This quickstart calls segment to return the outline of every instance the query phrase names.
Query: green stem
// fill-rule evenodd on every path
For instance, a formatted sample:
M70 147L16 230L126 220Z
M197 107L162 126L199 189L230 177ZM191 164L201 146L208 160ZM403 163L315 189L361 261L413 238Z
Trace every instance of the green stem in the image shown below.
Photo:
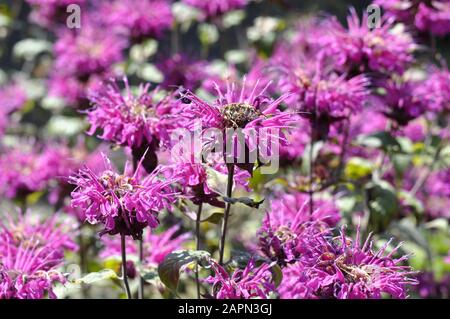
M311 130L311 139L309 153L309 197L310 201L309 210L310 215L312 216L314 209L314 191L313 187L314 173L314 162L313 155L315 139L314 138L314 128L312 125Z
M198 209L196 219L196 251L200 250L200 226L201 218L202 206L203 202L199 202ZM196 264L195 276L196 280L197 295L197 299L200 299L200 287L199 276L199 272L198 261Z
M222 234L220 242L219 251L220 252L219 263L221 265L223 265L223 260L225 247L225 243L227 227L229 215L231 207L231 203L227 201L226 205L224 217L222 223ZM227 164L228 171L227 190L227 197L231 198L232 196L233 181L234 175L234 164Z
M126 248L125 235L123 234L121 234L121 244L122 264L122 274L125 288L128 300L132 298L128 281L127 270Z
M142 238L138 240L139 256L139 261L141 266L141 268L144 263L143 241L143 240ZM144 299L144 280L142 276L140 276L139 282L138 299Z

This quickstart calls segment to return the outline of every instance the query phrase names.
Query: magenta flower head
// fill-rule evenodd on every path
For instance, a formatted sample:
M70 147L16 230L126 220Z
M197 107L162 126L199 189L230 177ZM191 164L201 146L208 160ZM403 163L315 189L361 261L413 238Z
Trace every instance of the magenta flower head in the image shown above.
M331 201L324 200L320 199L315 201L315 210L310 214L308 194L299 193L285 194L271 202L271 209L264 217L262 226L259 230L257 234L261 251L269 258L282 265L295 262L309 254L311 247L317 246L322 239L323 235L330 232L330 227L334 227L340 220L340 212Z
M440 36L444 36L450 33L450 2L447 0L436 0L431 2L428 6L426 3L420 3L418 7L418 11L415 17L415 24L419 30L423 31L427 31L435 35Z
M394 298L404 299L408 297L407 290L408 285L414 285L418 282L412 278L415 274L409 266L401 266L408 256L394 258L393 256L399 248L400 244L387 254L386 250L392 239L385 244L375 253L372 249L371 234L361 247L360 240L360 231L358 227L355 240L347 238L343 227L341 231L341 236L327 241L325 246L316 248L316 252L321 250L316 259L303 260L284 269L284 279L279 288L279 293L282 298L306 298L367 299L380 299L384 293Z
M30 19L35 23L46 28L53 28L57 23L64 24L69 15L67 11L67 7L72 4L83 6L88 1L84 0L26 0L32 7L32 11L30 15Z
M185 3L200 10L204 18L214 18L222 15L230 11L242 8L246 6L249 0L211 0L207 1L199 0L181 0Z
M420 95L422 96L426 103L428 111L431 113L446 111L450 111L450 73L447 67L444 67L440 69L432 67L426 79L417 89Z
M0 138L9 125L10 120L9 118L9 114L21 108L25 104L27 100L27 96L25 91L20 85L15 83L11 83L11 84L0 87Z
M174 119L170 114L175 108L177 101L171 101L169 96L157 102L155 97L156 91L149 92L149 84L141 85L136 95L132 93L126 77L124 78L125 88L125 92L123 96L117 83L113 81L90 93L89 98L93 107L87 111L88 121L92 124L88 134L93 135L97 129L102 129L103 131L99 138L132 148L134 159L141 159L144 151L148 148L147 157L143 163L145 169L150 172L154 169L157 164L156 151L162 142L162 145L169 140L169 130L174 127Z
M421 192L420 197L425 205L425 210L428 216L432 218L439 218L437 217L450 218L450 213L448 208L450 203L450 168L444 168L440 170L432 172L426 182L424 186L423 192Z
M389 79L390 80L385 80L378 86L384 91L378 98L380 99L376 103L381 112L387 117L395 121L401 126L405 126L411 121L423 114L428 108L426 101L422 94L426 94L421 87L423 84L419 81L405 80L397 81Z
M387 15L394 18L398 21L417 28L419 31L426 32L439 36L444 36L450 32L450 3L446 0L421 1L411 0L376 0L373 2L383 7Z
M141 165L140 162L134 174L130 174L130 164L128 161L123 174L115 173L109 160L105 156L105 166L106 170L99 174L95 174L88 168L81 169L77 175L70 177L69 182L77 186L72 193L72 206L77 207L85 211L87 221L92 224L103 224L104 228L99 235L107 234L112 235L118 234L131 236L135 239L142 239L142 232L145 227L155 228L159 225L158 214L162 209L170 209L170 205L176 200L175 195L170 186L171 180L162 181L157 177L164 169L160 166L151 174L140 181L137 174Z
M161 84L161 87L168 89L173 89L174 86L180 86L192 91L193 91L200 87L209 75L207 70L208 66L208 62L201 60L195 60L186 55L179 53L163 60L157 64L158 69L164 74L164 80Z
M123 0L121 1L107 1L102 4L99 10L102 16L102 20L108 27L113 29L130 37L135 41L139 41L148 37L152 37L157 38L161 36L165 30L171 27L173 19L169 0Z
M190 233L179 234L180 228L179 226L175 225L163 232L159 233L148 232L143 241L144 258L145 266L153 267L156 266L163 261L166 256L173 251L181 249L183 245L190 237ZM121 256L121 248L120 237L103 236L102 240L104 247L100 254L100 258L116 258L120 260ZM127 237L126 248L127 255L130 256L130 261L133 260L137 261L139 258L139 254L136 243Z
M64 284L66 280L65 276L56 269L63 264L64 250L76 250L77 246L70 238L76 233L57 223L56 218L52 218L40 222L32 219L27 213L24 217L20 217L18 221L14 221L11 217L7 215L8 223L0 222L0 299L41 299L47 295L51 298L56 298L53 292L53 285L57 282Z
M9 198L22 198L31 193L38 191L45 191L49 185L50 181L55 180L58 176L58 169L65 160L59 156L62 154L52 145L45 147L33 147L30 142L18 147L5 147L0 155L0 195Z
M359 75L349 78L346 74L340 75L330 70L321 60L313 61L309 58L305 56L292 56L289 49L281 48L275 55L273 60L274 68L279 69L279 86L282 92L291 92L292 94L288 100L288 104L293 105L304 117L309 119L314 126L314 133L323 136L327 136L330 124L348 117L361 111L368 95L367 89L369 82L365 76Z
M206 203L218 207L224 207L224 203L218 199L220 195L212 190L208 184L208 174L206 168L207 164L195 163L177 163L169 166L169 173L172 179L177 180L181 188L182 195L197 205L201 203ZM238 180L236 176L234 180Z
M97 25L88 19L96 19L89 16L82 28L73 30L65 28L61 29L58 35L58 39L54 46L54 52L55 58L54 69L63 74L85 79L91 74L104 72L110 69L113 64L121 61L123 57L122 50L127 46L127 41L121 37L104 27Z
M403 73L408 66L413 60L412 54L416 47L411 36L399 28L394 29L394 20L383 17L381 18L380 25L371 29L366 12L361 20L360 20L355 10L351 9L350 15L347 19L348 29L342 26L336 18L326 21L329 31L322 36L320 40L323 49L322 53L334 60L338 68L347 72L354 70L361 72L373 71L388 74L392 72Z
M275 100L265 94L270 83L261 89L257 89L259 85L258 81L250 87L246 85L245 77L239 89L236 83L227 83L227 89L224 94L216 84L216 90L218 97L212 104L201 99L188 90L181 90L182 101L186 106L183 116L188 119L187 124L188 129L195 130L200 123L203 134L213 132L214 137L203 138L203 144L206 148L210 148L216 143L222 143L222 151L227 160L234 160L238 158L247 157L247 152L257 152L258 157L261 153L271 154L272 148L286 143L285 131L290 130L292 119L292 113L279 110L280 104L289 96L288 92ZM250 159L245 158L245 164Z
M215 274L205 279L207 283L212 284L212 289L213 297L217 299L252 299L256 298L267 299L270 293L274 291L275 287L271 270L269 264L263 264L257 268L254 259L251 259L245 268L246 269L236 269L231 276L222 266L213 261L211 267Z

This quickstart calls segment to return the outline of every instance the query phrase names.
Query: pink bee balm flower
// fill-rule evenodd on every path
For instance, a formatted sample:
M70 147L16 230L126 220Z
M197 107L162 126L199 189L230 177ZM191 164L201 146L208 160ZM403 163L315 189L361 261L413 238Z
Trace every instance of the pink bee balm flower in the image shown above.
M88 20L84 23L82 28L74 30L65 28L61 29L54 47L55 62L54 69L63 74L85 79L85 78L94 73L99 73L107 71L115 63L121 61L123 57L122 50L126 47L127 43L123 38L105 28L95 24Z
M433 34L439 36L444 36L450 33L450 1L446 0L433 0L430 5L423 3L419 3L418 11L415 17L415 24L419 30L424 31L428 31Z
M129 87L127 78L124 78L125 88L125 93L123 96L117 84L113 82L103 85L100 89L90 92L89 97L93 107L87 111L88 121L92 124L88 134L93 135L97 129L102 128L103 132L100 138L133 148L139 148L143 146L154 145L158 145L162 139L168 140L168 128L173 126L173 120L168 113L169 102L167 98L157 102L155 100L156 91L149 92L149 88L150 84L141 85L137 94L135 96Z
M0 195L10 198L21 197L37 191L45 191L49 185L50 181L54 180L59 177L59 168L65 160L61 157L61 153L58 148L52 145L43 148L33 147L29 144L18 147L10 147L3 149L0 158L0 167L3 167L0 171Z
M245 7L249 0L211 0L207 1L199 0L183 0L183 2L187 4L200 10L204 16L204 18L213 18L221 15L227 12Z
M183 244L190 238L190 234L188 233L177 235L181 227L175 225L163 232L155 234L149 231L143 240L143 245L145 266L156 266L163 261L166 256L173 251L181 249ZM105 236L101 239L105 246L100 255L101 258L109 258L114 257L121 258L121 247L120 238L108 236ZM137 260L139 255L136 243L131 239L127 237L126 248L127 255Z
M285 145L287 141L283 130L291 129L292 114L278 109L279 105L288 97L288 93L284 94L275 100L265 95L270 82L263 89L258 89L258 80L252 88L246 85L245 77L239 90L236 83L227 83L227 89L224 94L216 84L218 99L212 103L206 102L187 90L181 92L183 103L187 104L183 114L188 120L187 127L194 130L200 120L203 132L209 129L219 130L223 135L223 142L233 141L234 150L228 152L224 146L226 156L236 157L243 155L238 152L246 147L251 153L259 147L258 154L261 149L271 154L273 143ZM206 138L203 146L208 147L217 141L212 137L212 141Z
M285 194L272 201L271 206L271 210L264 217L262 226L258 232L259 245L262 252L268 257L282 265L295 262L301 258L305 258L311 248L318 244L323 234L329 233L329 227L334 227L340 220L340 213L336 206L330 201L319 199L314 202L315 210L310 215L309 203L309 195L301 193L295 193L291 194Z
M135 239L141 239L143 229L148 226L154 228L159 225L158 214L162 209L170 209L170 205L175 201L175 194L170 187L172 180L160 181L157 176L164 170L159 166L154 172L140 181L137 176L141 164L140 162L134 174L130 174L130 163L127 162L124 173L120 174L113 171L110 161L105 156L105 166L106 170L98 174L93 173L88 167L81 169L77 175L70 177L69 182L77 186L72 193L72 207L77 207L85 211L86 221L92 224L103 224L104 228L99 235L107 234L114 235L118 233L131 236Z
M178 163L170 166L170 174L172 178L179 181L183 195L197 205L201 203L206 203L218 207L224 207L224 203L218 199L219 194L213 191L208 184L208 174L206 168L206 164L194 163Z
M183 54L176 54L163 60L157 64L158 69L164 74L164 81L160 84L164 88L169 89L175 86L181 86L192 91L197 89L209 76L207 68L209 64L205 61L201 60L195 60Z
M348 29L342 26L336 18L326 21L329 25L328 32L323 35L320 40L325 55L335 60L337 65L343 70L348 72L354 69L361 71L372 71L386 73L396 72L403 73L407 67L413 60L412 54L416 47L410 35L403 31L398 29L394 30L394 21L385 17L381 19L380 26L370 29L366 12L361 20L360 20L355 10L351 9L350 15L347 19Z
M375 253L372 249L372 243L369 236L361 247L360 242L360 232L359 227L354 241L345 236L344 228L342 228L340 237L328 240L325 246L315 248L317 255L316 259L302 260L284 269L284 278L279 288L280 298L306 298L310 299L323 298L350 299L380 299L383 293L395 298L407 298L407 286L417 284L416 280L411 277L415 274L409 266L401 266L407 257L394 258L393 256L400 246L398 246L386 254L386 250L392 240L390 240Z
M56 22L63 24L69 16L70 13L67 12L67 7L72 4L82 6L88 1L84 0L26 0L32 7L32 11L30 17L32 21L44 27L49 28L54 27Z
M378 106L384 115L394 120L400 125L405 126L411 121L423 114L427 109L426 99L422 95L423 90L421 89L422 83L419 81L404 80L400 81L391 80L387 80L382 82L380 86L384 91L383 94L379 97Z
M272 275L269 264L264 264L259 267L256 267L255 262L252 258L244 269L236 269L231 276L228 273L224 268L217 263L213 262L211 266L215 274L205 279L207 283L212 284L213 296L217 299L247 299L258 298L267 299L270 293L274 291L275 287L272 281Z
M13 83L8 85L0 87L0 137L5 131L9 125L10 119L9 114L19 109L24 105L27 100L26 92L24 91L22 87L15 83Z
M436 68L432 68L427 78L418 88L421 95L425 100L429 111L432 113L446 111L450 110L450 71L445 67L441 69Z
M171 28L173 19L169 0L123 0L121 1L106 1L100 8L103 17L102 21L111 28L115 29L119 32L123 32L135 40L142 39L148 37L160 37L164 30Z
M321 60L312 61L309 57L302 55L292 55L288 49L282 47L275 55L273 59L274 68L280 70L278 83L282 92L291 92L292 94L288 99L288 104L294 106L304 117L309 119L314 126L314 131L321 131L321 135L327 135L331 123L344 119L361 111L368 96L368 89L369 81L364 75L358 75L353 77L349 77L345 74L340 75L333 71Z
M28 214L24 217L20 217L18 221L14 221L9 216L9 224L0 223L0 299L39 299L44 298L47 294L51 298L57 298L53 292L53 285L58 282L64 284L66 280L63 274L58 271L57 267L62 266L65 249L76 250L77 246L70 238L75 233L67 233L67 229L63 230L54 217L40 223L32 221Z

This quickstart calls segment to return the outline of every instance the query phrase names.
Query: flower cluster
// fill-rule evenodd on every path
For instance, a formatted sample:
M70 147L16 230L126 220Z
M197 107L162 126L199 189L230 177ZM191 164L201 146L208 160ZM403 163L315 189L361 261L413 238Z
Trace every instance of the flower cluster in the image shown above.
M214 272L214 276L208 277L205 281L212 285L213 294L216 299L242 299L261 298L266 299L270 293L274 291L274 286L269 264L264 264L258 267L255 265L255 261L252 258L244 269L236 269L230 276L228 273L223 267L215 263L211 266Z
M425 1L403 0L375 0L374 3L383 7L386 11L388 15L393 17L397 20L414 26L421 31L426 32L439 36L444 36L450 32L450 20L449 16L450 10L450 3L446 0Z
M352 240L345 236L344 229L341 229L341 236L326 241L324 246L315 248L317 254L315 259L302 260L295 264L285 268L283 273L285 278L279 288L280 295L285 298L327 298L352 299L381 298L383 293L395 298L407 298L407 285L412 285L418 283L413 277L414 274L408 266L401 265L408 258L405 256L398 258L393 257L399 246L387 253L386 250L391 240L377 251L373 251L370 235L361 247L360 240L360 229L357 230L356 238Z
M205 18L214 18L219 16L232 10L239 9L245 6L248 2L248 0L213 0L209 1L195 0L182 0L187 4L200 10Z
M266 256L282 265L296 262L300 257L307 253L310 248L320 242L322 236L328 232L330 227L336 226L340 219L340 214L338 209L334 207L333 203L325 200L320 200L315 202L312 214L308 195L301 193L295 193L291 194L284 194L272 202L271 209L265 216L262 222L262 228L258 231L259 245L261 250Z
M69 182L77 186L72 193L72 207L78 207L86 212L86 221L92 224L102 223L104 227L100 234L118 234L131 236L135 239L141 239L143 229L148 226L154 228L159 225L158 213L162 210L170 207L170 203L175 202L175 194L170 187L171 180L162 181L158 179L161 169L157 169L151 174L140 181L137 175L138 169L132 174L128 164L123 174L115 172L109 160L105 156L105 171L97 175L88 168L81 169L77 175L71 176Z
M106 25L116 28L118 33L123 33L135 40L142 39L148 37L160 37L165 29L168 29L172 23L172 15L170 5L170 1L166 0L127 0L125 1L107 1L101 5L100 12L105 15L103 20Z
M394 72L399 73L403 73L408 66L413 62L413 56L412 54L416 47L410 35L403 30L394 26L394 21L383 16L379 26L371 28L368 19L368 15L364 14L363 18L359 19L358 15L355 10L351 10L351 14L347 19L348 28L343 27L335 18L326 21L328 31L318 40L323 48L323 54L333 59L339 69L349 72L355 69L360 72L369 71L385 73Z
M51 298L56 298L53 289L53 285L58 282L64 284L66 280L65 276L57 268L63 264L65 250L75 251L77 247L70 237L74 234L73 230L69 232L57 223L56 218L51 218L41 222L35 221L28 214L16 221L10 217L8 223L0 223L0 299L41 299L47 295Z
M334 4L335 15L321 11L323 3L312 7L298 1L200 0L28 0L2 6L0 36L7 46L1 48L0 75L0 210L11 211L17 206L17 213L0 214L0 298L110 298L137 295L139 299L160 297L237 298L370 299L420 297L448 297L450 173L450 75L444 42L450 33L450 0L375 0L353 8L341 3ZM58 287L67 282L65 266L80 272L79 280L71 280L60 296ZM89 285L100 277L102 289ZM114 286L123 283L124 294Z

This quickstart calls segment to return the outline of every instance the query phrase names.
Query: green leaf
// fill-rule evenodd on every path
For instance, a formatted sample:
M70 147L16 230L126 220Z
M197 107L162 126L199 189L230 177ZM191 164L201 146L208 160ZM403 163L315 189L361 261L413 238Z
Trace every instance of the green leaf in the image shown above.
M381 149L386 151L388 150L397 151L401 151L401 146L397 139L388 132L383 131L368 135L362 135L357 138L357 143L363 146L373 148Z
M273 282L274 282L275 287L278 287L281 283L283 278L283 274L281 269L279 265L275 263L271 268Z
M200 221L203 222L207 222L215 224L219 224L221 221L224 215L224 212L214 212L210 216Z
M372 163L369 161L365 159L357 157L354 157L349 159L344 170L345 177L348 179L354 180L358 180L368 176L372 173L374 168Z
M70 137L80 133L85 129L85 122L78 118L63 116L53 116L50 120L47 125L47 129L49 133L53 136L61 136Z
M45 193L44 191L40 191L38 192L34 192L28 195L27 194L26 201L27 205L32 205L38 202L39 200Z
M224 196L223 195L223 199L226 203L237 204L235 203L240 203L252 208L259 208L259 206L263 203L265 199L263 199L260 201L256 201L250 198L246 197L232 198Z
M234 10L227 13L223 16L222 21L224 27L227 28L237 25L238 25L244 20L245 16L245 11L243 10Z
M403 190L399 192L399 197L403 202L403 204L408 206L413 209L416 214L419 215L423 215L424 213L424 208L422 202L416 197L411 195L411 193Z
M392 161L395 169L397 173L401 175L402 174L410 167L411 161L411 157L410 155L400 154L396 154L392 156Z
M137 76L144 80L156 83L160 83L164 80L164 76L158 68L154 65L150 63L146 63L144 64L139 66L139 67L136 72Z
M209 188L220 195L225 196L225 195L227 191L227 183L228 179L227 175L222 173L215 170L210 167L205 167L205 168L207 175L207 184Z
M111 269L103 269L98 272L94 272L90 273L79 279L75 280L75 283L79 284L83 283L88 284L92 284L102 280L109 279L117 279L118 277L116 273Z
M137 269L142 278L148 283L151 284L155 284L159 279L158 271L156 267L145 267L138 265Z
M208 265L211 257L209 253L205 251L179 250L173 252L166 256L163 262L159 264L158 269L158 273L161 280L168 288L174 291L178 290L177 289L180 275L181 270L182 271L192 263L197 262L203 266Z
M139 63L144 63L152 56L157 52L158 47L158 43L157 41L153 39L149 39L140 44L136 44L131 47L130 52L130 57L134 62Z
M367 194L368 206L370 210L370 217L369 222L372 228L377 231L381 231L385 230L398 212L399 208L399 202L394 189L390 184L385 181L376 181L369 184L366 190Z
M14 45L13 52L14 56L28 60L32 60L39 54L46 51L50 51L52 47L51 43L45 40L29 38L28 39L24 39L18 42Z
M200 41L203 45L208 46L216 42L219 38L219 33L217 27L213 24L212 24L203 23L198 26L198 34Z
M431 259L432 253L430 246L427 240L420 230L417 228L411 220L405 218L402 220L393 222L389 230L395 237L400 239L406 241L412 242L422 248L426 252L428 259Z

